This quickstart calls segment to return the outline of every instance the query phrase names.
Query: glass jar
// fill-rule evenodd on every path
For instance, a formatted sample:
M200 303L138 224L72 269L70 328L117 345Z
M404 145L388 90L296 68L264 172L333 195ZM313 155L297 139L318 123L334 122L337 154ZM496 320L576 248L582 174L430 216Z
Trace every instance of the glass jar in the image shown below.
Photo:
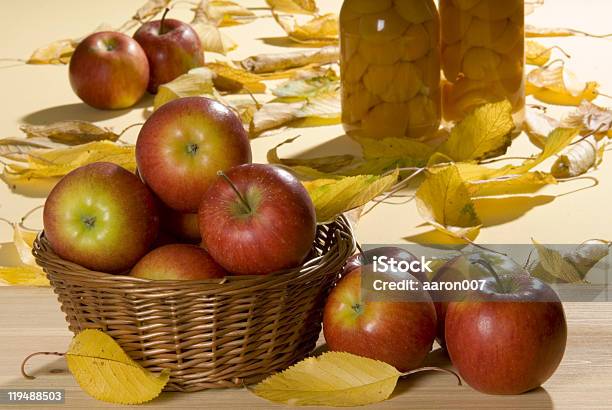
M522 122L525 103L524 68L524 0L440 0L440 7L442 46L442 67L445 79L443 83L443 116L446 121L457 121L481 105L508 99L512 105L516 123Z
M440 20L434 0L345 0L340 15L342 99L342 120L347 134L372 138L401 137L426 139L436 134L441 118L440 57Z

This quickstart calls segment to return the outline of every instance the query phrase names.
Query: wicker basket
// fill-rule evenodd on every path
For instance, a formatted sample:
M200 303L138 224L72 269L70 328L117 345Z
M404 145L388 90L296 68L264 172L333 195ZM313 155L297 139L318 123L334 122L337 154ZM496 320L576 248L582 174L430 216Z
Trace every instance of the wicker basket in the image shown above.
M52 250L42 233L34 244L34 255L50 280L72 332L76 333L87 328L100 329L112 336L131 357L153 373L169 368L172 374L165 390L191 392L205 389L235 387L256 382L301 360L313 350L321 330L322 309L328 292L338 279L345 261L356 249L350 225L343 216L334 222L319 227L315 244L307 262L298 269L257 277L228 277L220 281L170 281L158 282L91 271L61 259Z

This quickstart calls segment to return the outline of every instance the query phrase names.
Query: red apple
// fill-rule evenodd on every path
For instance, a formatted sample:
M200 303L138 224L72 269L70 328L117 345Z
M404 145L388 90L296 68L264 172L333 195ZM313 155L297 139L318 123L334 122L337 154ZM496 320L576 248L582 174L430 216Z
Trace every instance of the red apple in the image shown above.
M202 66L204 62L204 54L199 36L190 25L177 20L165 18L168 11L167 8L161 20L148 22L142 25L134 34L134 38L144 50L148 58L150 69L150 78L148 89L153 94L157 93L158 87L173 80L193 68Z
M69 76L71 85L75 93L88 105L101 109L120 109L130 107L137 103L145 93L149 77L149 66L145 53L139 44L130 37L118 32L97 32L83 39L76 48L71 58L69 68Z
M227 276L227 272L215 262L205 250L195 245L181 244L174 244L161 247L154 250L149 253L138 262L131 271L130 275L139 278L155 280L199 280L221 278Z
M152 114L141 129L136 146L136 158L140 175L148 186L153 190L165 205L177 211L185 213L197 213L203 195L217 177L217 172L251 161L251 150L248 136L240 120L235 113L221 103L202 97L189 97L170 101Z
M343 278L332 291L325 306L323 318L323 327L325 339L331 350L345 352L386 362L392 365L401 371L407 371L420 366L432 348L436 333L436 315L434 306L427 291L414 291L410 301L364 301L361 296L361 280L362 268L356 268ZM417 281L416 277L405 273L403 279Z
M45 234L52 248L62 258L76 263L93 270L116 273L131 268L150 248L157 236L159 223L154 197L143 183L134 174L115 164L102 162L84 166L69 173L55 186L46 200L43 217Z
M297 178L290 173L278 167L256 164L249 164L236 167L219 176L204 196L199 210L200 228L204 246L215 260L227 270L238 275L261 275L296 267L302 263L312 248L316 233L316 218L314 206L306 190Z
M487 279L483 290L471 292L463 302L451 302L448 308L445 328L447 348L452 362L466 382L476 390L490 394L520 394L539 387L553 375L564 355L567 337L567 326L562 305L557 295L547 284L527 275L506 275Z

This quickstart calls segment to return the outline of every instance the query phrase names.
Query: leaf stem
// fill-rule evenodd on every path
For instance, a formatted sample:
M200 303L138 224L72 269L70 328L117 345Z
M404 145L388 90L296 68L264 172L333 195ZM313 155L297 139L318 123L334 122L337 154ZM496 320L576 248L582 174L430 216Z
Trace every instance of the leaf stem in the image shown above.
M420 373L424 372L433 371L445 373L454 376L457 380L458 386L462 386L462 382L461 379L458 374L451 370L438 367L435 367L432 366L428 367L424 367L412 370L408 372L401 374L401 378L407 377L411 375Z
M28 374L25 370L25 366L29 360L33 357L41 355L51 355L63 357L67 354L66 353L56 352L36 352L29 355L23 360L20 368L22 376L27 379L31 380L35 379L35 377L31 375Z
M237 188L233 182L224 172L220 170L217 173L218 176L224 178L225 180L236 194L249 213L253 212L251 207L243 195Z

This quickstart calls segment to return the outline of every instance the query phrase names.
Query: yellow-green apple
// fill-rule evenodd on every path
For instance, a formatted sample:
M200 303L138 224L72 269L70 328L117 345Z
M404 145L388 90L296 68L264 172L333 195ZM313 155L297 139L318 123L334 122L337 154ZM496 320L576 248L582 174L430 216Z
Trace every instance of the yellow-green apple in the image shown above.
M218 170L227 170L237 165L251 163L251 151L249 139L239 117L226 106L216 101L202 97L188 97L172 101L164 105L152 114L141 129L136 145L136 158L140 175L145 182L166 206L183 213L197 213L203 195L216 178Z
M202 66L204 62L204 54L199 36L189 24L173 19L166 19L167 8L161 20L148 22L142 25L135 33L133 37L143 48L148 58L150 69L150 78L148 89L153 94L157 93L158 87L173 80L193 68Z
M140 45L130 37L118 32L97 32L83 39L76 48L71 58L69 68L69 75L71 86L80 99L91 106L100 109L120 109L130 107L137 103L145 93L149 79L149 66L145 53Z
M51 192L46 201L43 215L45 235L54 251L62 258L76 263L93 270L115 273L129 269L144 255L148 252L158 233L159 219L154 197L148 189L134 174L115 164L101 162L87 165L74 170L61 179Z
M562 305L556 293L546 284L537 279L524 274L513 275L505 274L486 279L483 289L472 292L461 302L451 302L447 310L445 330L447 349L452 362L466 382L476 390L490 394L520 394L539 387L552 376L560 363L564 354L567 336L567 325Z
M207 279L222 278L226 276L227 272L213 260L211 256L203 249L195 245L183 244L171 244L155 249L142 258L133 268L129 275L140 278L154 280L202 280Z
M409 301L365 301L361 293L362 268L358 267L345 276L331 292L324 309L323 326L325 340L331 350L346 352L386 362L392 365L401 371L406 371L419 367L432 348L436 333L436 312L429 294L424 290L413 291ZM413 275L403 274L403 279L418 281Z
M316 216L313 203L308 193L299 180L290 173L278 167L258 164L247 164L232 168L226 173L222 172L204 196L199 210L200 228L204 246L218 263L230 272L239 275L262 275L298 266L303 262L312 248L316 233Z

